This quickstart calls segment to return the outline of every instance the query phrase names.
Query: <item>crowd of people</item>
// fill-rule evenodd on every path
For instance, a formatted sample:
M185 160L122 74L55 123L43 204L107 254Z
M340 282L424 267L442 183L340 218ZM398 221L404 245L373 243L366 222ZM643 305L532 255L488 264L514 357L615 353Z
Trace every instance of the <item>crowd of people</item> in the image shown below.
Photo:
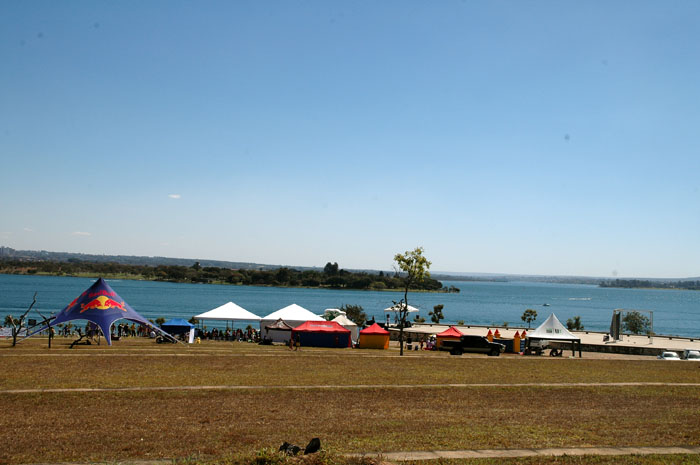
M249 326L244 330L239 328L237 329L226 328L224 331L216 328L209 330L197 328L195 330L195 337L198 337L203 340L233 341L244 342L252 342L257 343L260 339L259 331Z
M151 330L147 327L143 325L137 325L133 322L130 326L128 323L119 323L116 327L116 335L118 338L125 337L143 337L150 336ZM113 324L112 329L112 338L115 334L115 327Z
M195 328L195 337L205 340L249 342L256 343L260 342L260 331L250 326L245 329L235 328L218 329ZM87 321L84 327L76 325L72 323L66 324L60 324L49 329L52 336L59 336L66 337L78 336L90 338L94 338L102 335L101 329L94 323ZM122 322L117 324L112 325L110 335L113 340L130 337L146 337L155 338L157 335L153 329L145 325L126 322Z

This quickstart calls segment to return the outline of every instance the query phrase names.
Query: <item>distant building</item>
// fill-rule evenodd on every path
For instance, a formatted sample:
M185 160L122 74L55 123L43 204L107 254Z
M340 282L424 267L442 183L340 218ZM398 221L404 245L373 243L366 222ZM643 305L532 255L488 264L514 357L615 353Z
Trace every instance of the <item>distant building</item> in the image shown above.
M14 249L8 247L0 246L0 257L6 257L13 256L15 251Z

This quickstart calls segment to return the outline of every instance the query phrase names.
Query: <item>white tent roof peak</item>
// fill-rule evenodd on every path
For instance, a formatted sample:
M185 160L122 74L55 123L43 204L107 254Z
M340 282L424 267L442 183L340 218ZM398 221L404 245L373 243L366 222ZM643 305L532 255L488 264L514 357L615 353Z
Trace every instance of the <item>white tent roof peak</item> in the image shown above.
M394 306L390 307L384 309L384 312L398 312L403 309L404 305L403 303L398 303L400 304L395 304ZM407 313L418 312L419 312L419 309L413 306L409 305L407 307Z
M337 308L328 308L324 310L324 314L326 314L334 312L340 315L345 315L346 313L346 312Z
M227 303L204 313L195 316L196 319L207 320L234 320L255 321L259 321L261 318L245 309L232 302L227 302Z
M347 326L357 326L356 324L345 315L341 314L332 320L338 323L342 326L346 327Z
M292 304L274 312L262 318L264 320L276 320L280 318L286 321L325 321L323 318L296 304Z
M538 339L563 340L580 340L580 338L574 335L566 329L553 312L540 326L533 331L527 334L527 338Z

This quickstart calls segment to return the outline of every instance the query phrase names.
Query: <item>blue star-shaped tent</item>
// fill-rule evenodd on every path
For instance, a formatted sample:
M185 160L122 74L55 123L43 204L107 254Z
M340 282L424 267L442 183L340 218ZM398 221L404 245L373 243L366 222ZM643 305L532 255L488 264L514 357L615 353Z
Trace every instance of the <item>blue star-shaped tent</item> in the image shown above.
M100 327L109 345L111 345L111 339L110 330L111 326L116 320L125 319L144 325L157 331L174 340L171 336L141 316L108 285L103 278L99 278L94 284L59 312L49 324L27 336L28 337L58 324L73 320L88 320Z

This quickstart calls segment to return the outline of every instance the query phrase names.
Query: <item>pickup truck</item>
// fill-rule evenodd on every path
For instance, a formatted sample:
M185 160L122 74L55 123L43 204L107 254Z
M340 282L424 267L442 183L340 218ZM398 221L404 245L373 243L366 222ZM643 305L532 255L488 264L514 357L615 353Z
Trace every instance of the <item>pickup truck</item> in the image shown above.
M498 356L505 351L505 345L498 343L488 341L487 337L472 335L462 335L459 340L447 340L442 342L442 347L449 350L451 355L460 355L463 353L484 353L490 356Z

